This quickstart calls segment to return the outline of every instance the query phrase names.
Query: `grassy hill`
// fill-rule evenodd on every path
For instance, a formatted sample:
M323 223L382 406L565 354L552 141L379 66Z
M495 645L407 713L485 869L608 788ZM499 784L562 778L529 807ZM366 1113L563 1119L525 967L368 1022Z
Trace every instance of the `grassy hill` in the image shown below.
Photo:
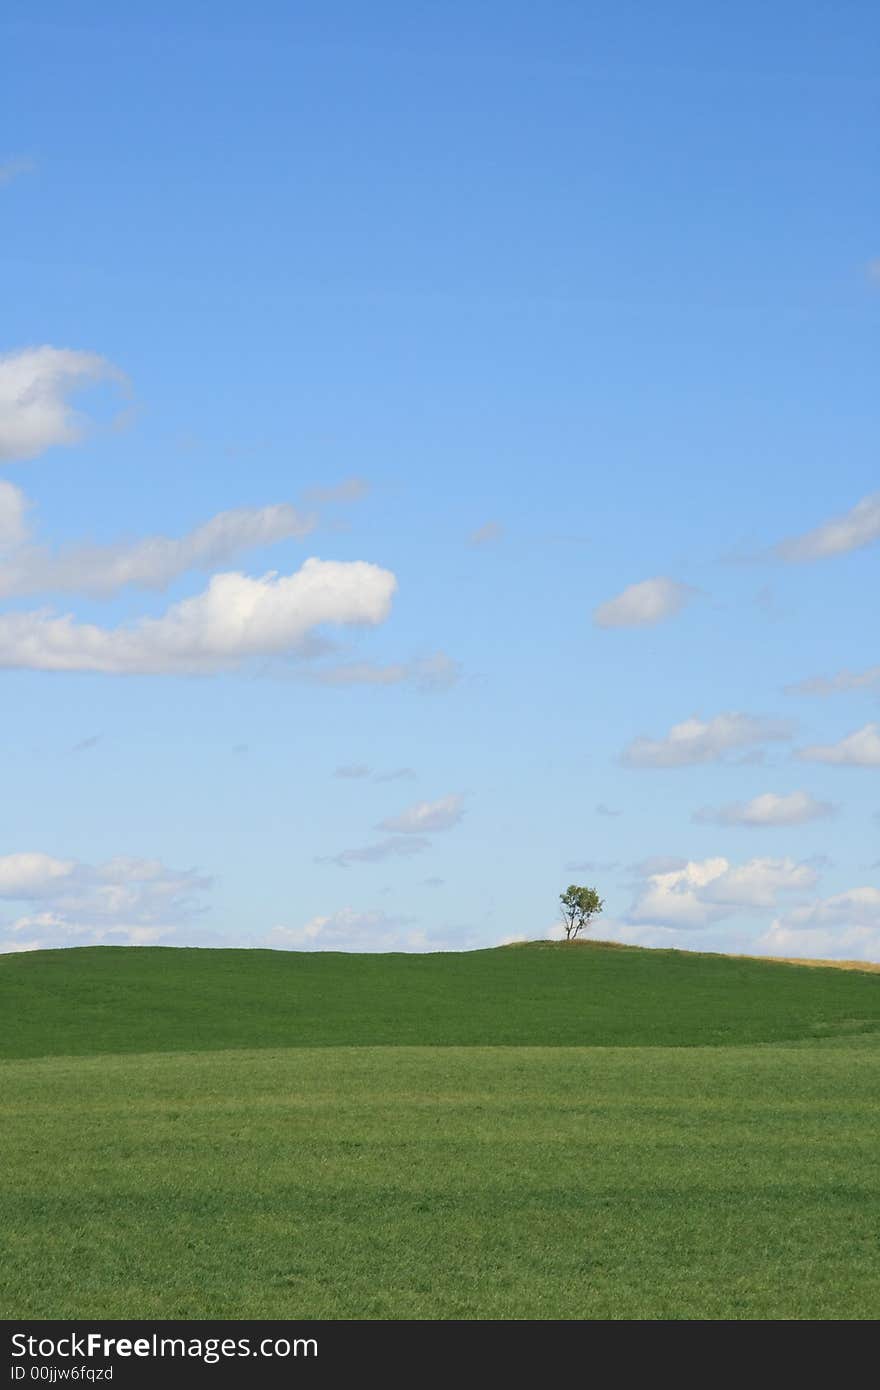
M371 955L162 948L95 947L0 956L0 1057L302 1046L422 1045L441 1046L693 1046L782 1041L867 1032L880 1028L880 976L740 958L590 943L529 945L463 953Z
M110 947L0 957L0 1318L875 1318L880 1312L880 975L636 948L538 945L442 956L360 956Z

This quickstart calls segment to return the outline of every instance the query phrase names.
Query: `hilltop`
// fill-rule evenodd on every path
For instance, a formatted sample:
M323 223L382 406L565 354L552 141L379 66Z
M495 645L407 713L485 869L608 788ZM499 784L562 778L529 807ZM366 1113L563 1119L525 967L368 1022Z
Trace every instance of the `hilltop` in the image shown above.
M875 975L748 958L641 948L589 941L576 946L542 941L460 953L367 954L144 947L91 947L0 956L0 1058L313 1046L709 1046L803 1040L880 1031L880 979Z

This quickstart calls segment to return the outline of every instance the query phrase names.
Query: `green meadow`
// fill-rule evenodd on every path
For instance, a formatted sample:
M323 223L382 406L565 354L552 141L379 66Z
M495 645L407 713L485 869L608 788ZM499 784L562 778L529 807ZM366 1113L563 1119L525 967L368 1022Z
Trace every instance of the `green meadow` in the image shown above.
M604 946L537 945L420 957L106 947L0 957L0 1316L58 1318L875 1318L880 1310L880 975L716 956Z

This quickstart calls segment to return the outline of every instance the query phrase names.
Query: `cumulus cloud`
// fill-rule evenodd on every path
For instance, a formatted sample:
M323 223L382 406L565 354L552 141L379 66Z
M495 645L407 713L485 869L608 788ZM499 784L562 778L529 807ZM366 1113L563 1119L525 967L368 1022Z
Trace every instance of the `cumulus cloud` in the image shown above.
M367 562L332 562L310 557L292 576L269 574L257 580L236 572L214 575L204 592L172 605L163 615L111 629L78 622L70 615L56 616L48 610L0 615L0 667L127 674L146 673L196 674L235 669L252 657L302 652L313 629L324 623L377 625L387 618L397 581L392 573Z
M0 460L27 459L35 457L51 446L74 444L82 438L86 422L70 405L69 398L83 387L103 381L125 385L125 375L105 359L94 353L43 346L0 355Z
M469 544L477 547L489 544L501 538L503 534L503 527L498 521L489 521L471 533L468 538Z
M38 852L12 854L0 857L0 898L20 903L28 909L23 915L0 922L0 951L105 943L147 944L168 938L192 922L205 910L200 899L211 881L192 870L172 870L159 861L120 856L95 867L73 860L63 860Z
M23 492L19 488L5 480L0 479L0 575L4 566L3 553L7 548L15 548L23 543L27 535L26 512L28 508L28 503Z
M813 745L797 751L797 756L802 760L845 766L880 767L880 724L873 722L866 725L835 743L828 745Z
M366 863L379 862L396 857L409 857L422 852L430 847L430 840L423 837L413 836L400 838L389 838L382 841L358 848L346 849L335 855L320 857L315 862L330 862L346 869L351 863Z
M636 767L672 767L720 761L728 751L774 740L785 740L791 737L792 727L790 722L732 712L721 714L705 722L695 717L673 726L665 737L657 740L638 736L623 751L622 760L625 765Z
M408 808L396 816L383 820L377 828L402 834L433 832L448 830L459 823L464 813L463 806L463 798L457 794L451 794L432 802L419 802Z
M784 958L873 962L880 962L880 928L860 927L815 929L795 929L774 923L772 928L754 942L752 947L753 953Z
M322 685L339 686L369 685L382 686L410 684L420 693L433 693L449 689L461 678L461 665L440 650L428 657L405 662L382 665L364 661L345 663L304 672L303 678Z
M73 545L54 552L43 546L22 546L0 559L0 597L47 592L74 591L100 597L110 595L127 586L161 590L188 570L207 570L229 562L244 551L293 537L301 538L315 528L315 518L301 514L290 504L278 504L260 508L239 508L221 512L180 538L157 535L136 541L102 545ZM0 541L3 533L4 499L0 491Z
M781 893L807 890L815 885L818 877L814 866L791 859L756 858L737 866L719 856L700 861L687 861L683 867L649 874L635 897L627 918L630 923L651 923L663 927L700 930L742 909L760 910L775 907Z
M661 576L630 585L615 597L594 608L593 617L594 624L603 628L625 626L648 626L656 624L677 614L693 597L697 591L692 587L675 581L667 577Z
M860 886L826 898L792 908L773 923L773 928L795 928L803 930L831 926L848 926L880 928L880 889L872 886Z
M795 957L880 961L880 890L872 886L859 886L829 897L795 907L774 920L769 929L756 943L756 948L766 954Z
M810 532L785 540L778 545L775 552L779 558L791 563L809 562L842 554L870 545L880 538L880 491L865 497L843 515L829 520Z
M831 803L818 801L805 791L800 790L788 794L764 793L746 802L734 802L718 808L704 807L693 815L695 822L753 827L790 826L829 816L833 809Z
M837 693L869 689L880 688L880 665L875 665L861 672L851 672L845 669L831 677L814 676L783 688L786 694L826 696Z
M61 860L40 852L24 852L0 856L0 898L20 900L50 897L57 894L62 880L68 879L76 867L76 862L72 860Z
M378 911L357 911L348 906L332 913L313 917L301 927L276 926L270 931L261 944L274 949L373 952L429 950L426 932L413 926L413 919L405 916L390 916Z

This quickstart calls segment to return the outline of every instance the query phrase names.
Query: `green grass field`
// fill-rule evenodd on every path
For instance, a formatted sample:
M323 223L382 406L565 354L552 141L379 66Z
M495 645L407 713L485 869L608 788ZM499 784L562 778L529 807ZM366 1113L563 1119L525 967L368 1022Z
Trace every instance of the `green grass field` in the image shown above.
M630 948L544 946L426 957L98 948L0 957L0 1317L652 1318L874 1318L880 1310L880 975Z

